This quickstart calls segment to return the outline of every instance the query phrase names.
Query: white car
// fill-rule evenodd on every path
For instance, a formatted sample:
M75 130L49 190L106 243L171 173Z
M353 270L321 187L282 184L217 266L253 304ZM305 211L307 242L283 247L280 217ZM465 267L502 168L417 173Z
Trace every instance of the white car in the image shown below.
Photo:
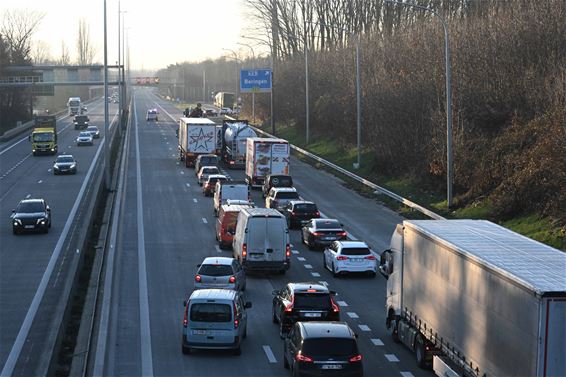
M76 142L77 146L86 145L93 145L93 137L91 132L87 131L82 131L84 132L80 132L79 136L77 137Z
M197 175L197 178L199 185L202 185L207 179L209 175L218 174L219 176L220 172L220 171L218 167L214 166L205 166L201 167Z
M377 258L365 242L359 241L335 241L324 250L323 263L324 267L331 271L335 277L346 272L355 272L368 273L375 277L377 272Z
M229 115L233 113L233 110L231 108L227 107L223 107L222 109L221 107L220 114L224 115L225 114Z
M294 200L301 200L297 191L294 187L274 187L270 189L270 190L266 198L265 205L266 208L270 208L279 209L284 207L289 201Z

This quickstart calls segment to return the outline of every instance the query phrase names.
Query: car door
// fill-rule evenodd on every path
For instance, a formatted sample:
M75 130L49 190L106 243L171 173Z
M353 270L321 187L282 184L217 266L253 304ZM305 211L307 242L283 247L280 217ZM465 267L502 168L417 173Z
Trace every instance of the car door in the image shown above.
M237 308L241 325L242 326L242 330L245 331L247 326L247 311L245 308L245 304L242 293L240 294L238 298L237 304Z
M314 222L311 220L301 228L303 239L303 240L307 242L311 242L310 237L310 233L311 231L314 232L313 225L314 227Z
M335 258L336 254L336 249L337 247L335 243L330 244L326 250L325 248L324 255L325 253L326 263L327 267L331 268Z
M294 325L289 332L288 336L285 340L287 347L288 360L291 365L295 362L295 356L299 350L300 342L300 332L297 328L298 325Z

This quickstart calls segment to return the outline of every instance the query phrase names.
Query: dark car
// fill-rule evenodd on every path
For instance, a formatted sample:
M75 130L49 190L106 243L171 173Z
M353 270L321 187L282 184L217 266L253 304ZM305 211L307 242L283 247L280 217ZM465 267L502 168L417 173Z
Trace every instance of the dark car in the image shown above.
M265 179L262 187L262 191L263 197L266 197L272 187L293 187L293 181L291 175L286 175L279 174L275 175L268 175Z
M207 109L205 110L205 114L208 118L208 116L217 116L218 114L218 112L216 110L212 109Z
M324 285L314 282L296 282L287 284L283 290L273 290L272 312L273 322L280 324L280 335L282 339L295 323L299 321L338 321L340 318L340 310L338 306L334 301L333 297L336 293L330 290Z
M195 175L198 175L198 171L199 172L201 167L206 166L219 166L219 159L217 155L213 154L203 154L198 156L197 157L195 163Z
M51 227L51 211L44 199L25 199L20 201L17 207L12 211L11 220L14 234L18 234L25 231L40 231L47 233L49 228Z
M76 130L79 129L84 129L88 127L89 123L89 117L85 115L76 115L73 119L74 127Z
M296 200L292 200L283 207L280 211L287 219L289 229L298 228L307 223L312 219L316 218L320 218L320 213L316 205L312 202L308 201Z
M352 377L363 377L363 371L362 356L359 351L357 343L356 335L346 322L316 322L299 322L294 325L284 343L283 365L287 369L291 369L293 376L329 376Z
M313 219L305 224L302 228L301 233L302 238L302 242L306 244L311 251L318 247L322 247L330 245L330 244L335 241L347 240L347 232L343 229L343 225L336 219L331 219L326 218L322 219Z
M63 174L76 174L77 170L77 163L72 155L59 155L54 162L53 171L54 175Z

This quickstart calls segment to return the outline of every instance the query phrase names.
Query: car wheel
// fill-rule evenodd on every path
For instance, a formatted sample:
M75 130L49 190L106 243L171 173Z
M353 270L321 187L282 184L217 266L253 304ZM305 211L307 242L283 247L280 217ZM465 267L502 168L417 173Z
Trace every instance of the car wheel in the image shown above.
M43 233L46 234L48 233L49 229L47 226L45 229L44 227Z
M315 245L314 242L311 242L310 237L307 241L307 245L308 249L312 251L313 250L315 249Z
M18 235L19 233L19 231L15 228L13 228L13 234Z
M386 321L386 329L387 333L392 337L393 342L398 343L400 342L398 332L398 327L397 320L392 318L393 314L394 313L390 313L389 316Z
M246 284L245 282L241 290L242 292L245 291L246 291Z
M328 268L325 255L323 252L323 267L324 269L328 269Z
M182 353L186 355L191 354L191 348L187 346L183 345L182 346Z
M235 353L233 354L237 356L241 355L241 347L239 344L238 347L234 349L233 353Z

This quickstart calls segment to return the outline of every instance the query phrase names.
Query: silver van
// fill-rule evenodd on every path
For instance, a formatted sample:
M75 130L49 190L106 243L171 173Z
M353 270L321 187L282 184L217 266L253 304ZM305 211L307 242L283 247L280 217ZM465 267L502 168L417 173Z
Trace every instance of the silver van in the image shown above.
M221 205L226 204L228 199L235 200L241 200L250 201L250 190L249 186L245 183L241 182L227 181L217 181L216 184L213 201L213 211L215 216L218 216L218 212L220 209Z
M239 260L246 271L253 270L276 271L283 274L290 268L290 253L289 234L286 219L281 213L273 209L261 208L243 208L238 215L236 230L232 243L233 247L233 254L235 259Z
M236 355L241 355L241 342L247 335L247 316L246 309L251 308L251 302L244 302L242 293L233 290L221 289L203 289L193 291L188 300L183 302L184 306L184 311L182 337L182 354L190 354L193 349L233 349Z

